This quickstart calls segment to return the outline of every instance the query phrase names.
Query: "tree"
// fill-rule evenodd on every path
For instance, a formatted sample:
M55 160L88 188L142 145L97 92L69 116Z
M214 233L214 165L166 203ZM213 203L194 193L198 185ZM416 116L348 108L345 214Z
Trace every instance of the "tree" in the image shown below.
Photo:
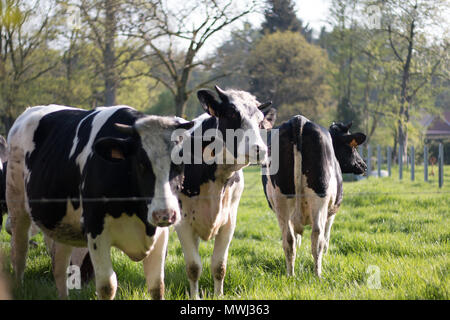
M101 76L104 82L102 105L111 106L116 104L117 91L123 81L128 79L142 77L145 69L135 73L125 75L126 70L130 64L136 61L141 61L148 57L148 52L145 51L146 44L133 34L137 29L148 31L146 28L149 24L149 20L153 18L156 5L156 1L125 0L107 0L95 1L81 0L77 2L69 2L65 5L78 7L81 15L82 29L86 31L78 33L79 39L88 40L98 48L97 52L93 52L95 59L96 74ZM148 16L143 16L140 12L145 12Z
M409 136L404 134L408 128L418 138L416 125L409 120L421 118L420 112L436 113L435 99L443 81L437 81L443 72L446 59L444 54L446 46L448 47L448 32L440 32L438 38L434 37L435 31L426 30L433 25L436 31L438 25L449 26L440 19L436 9L441 0L426 1L426 8L422 6L422 14L407 14L408 3L404 1L385 1L376 3L368 0L334 0L331 7L329 19L333 29L329 34L323 29L319 43L326 49L335 67L331 69L333 93L338 102L337 117L345 121L355 120L354 126L365 131L369 141L375 136L384 143L392 143L397 152L397 144L402 144L406 156L406 142ZM367 25L368 14L367 9L375 4L381 10L381 27ZM407 39L412 35L408 32L412 16L416 20L412 42ZM375 130L380 126L386 130ZM409 92L406 99L404 92ZM408 49L411 53L408 58Z
M326 82L326 68L328 61L325 52L320 48L307 42L301 34L292 32L277 32L272 34L267 34L256 44L249 57L247 66L251 80L251 92L263 101L272 100L274 105L278 110L278 118L280 122L286 120L295 114L302 114L320 122L328 121L320 114L329 104L329 88Z
M212 76L223 74L225 76L220 79L220 86L225 88L230 87L238 88L246 91L250 90L250 85L251 81L247 67L247 61L254 46L263 36L259 29L253 27L250 23L246 22L241 29L234 30L231 34L229 39L224 42L217 50L215 56L213 68L211 71Z
M138 34L150 48L153 55L149 61L153 68L149 71L148 75L163 84L174 96L176 116L186 116L186 104L190 95L198 89L226 75L225 73L214 75L200 83L190 84L189 80L193 70L202 68L207 71L212 65L212 61L208 59L199 57L202 48L208 43L213 41L213 36L251 12L255 6L255 0L248 1L244 8L237 9L237 0L228 0L216 1L202 0L187 2L172 7L167 0L159 0L155 18L156 28L152 31L140 30Z
M447 61L450 40L448 36L448 30L444 30L444 38L440 39L436 37L432 40L433 45L430 44L430 35L427 30L442 30L442 26L446 25L442 12L447 12L450 8L448 1L434 0L411 0L405 1L392 0L384 2L384 11L386 15L385 30L399 73L399 105L397 115L397 137L399 145L403 148L404 162L406 160L408 137L408 125L410 121L411 109L419 92L431 81L431 77L439 71L439 66Z
M7 0L0 0L0 99L1 121L6 132L11 127L14 119L25 106L23 99L19 94L23 87L39 78L54 68L58 62L53 59L54 55L48 55L42 54L42 50L48 51L48 44L56 38L58 23L55 4L49 3L47 7L39 1Z
M358 104L354 102L354 73L355 62L360 53L359 49L357 45L362 39L360 29L357 28L356 16L357 10L356 11L357 0L333 0L330 9L330 23L333 27L333 31L327 34L322 29L320 43L326 48L331 61L335 62L336 68L330 70L333 77L332 83L334 94L337 99L337 113L340 120L346 121L353 120L356 128L360 126L362 114L361 109Z
M290 0L267 0L267 7L264 13L265 20L262 25L262 33L272 33L280 31L281 32L286 31L299 32L304 35L308 42L312 42L312 31L307 24L304 28L302 20L298 18L295 12L295 4Z

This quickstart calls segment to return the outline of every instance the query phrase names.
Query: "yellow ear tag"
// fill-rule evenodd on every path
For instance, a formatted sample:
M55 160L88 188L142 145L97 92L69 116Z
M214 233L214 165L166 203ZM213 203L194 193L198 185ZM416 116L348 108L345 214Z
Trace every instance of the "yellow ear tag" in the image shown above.
M212 116L215 116L215 113L213 109L208 105L209 114Z
M352 148L356 148L358 145L358 144L354 138L349 144Z
M121 160L125 159L125 158L121 150L117 149L111 149L111 158L113 159L117 159Z

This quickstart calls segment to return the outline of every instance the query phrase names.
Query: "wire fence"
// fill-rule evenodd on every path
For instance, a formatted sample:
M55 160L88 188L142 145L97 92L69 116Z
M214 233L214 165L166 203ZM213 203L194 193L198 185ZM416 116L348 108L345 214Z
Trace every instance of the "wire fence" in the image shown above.
M129 202L136 202L145 201L149 203L153 200L158 198L152 197L129 197L109 198L105 197L97 198L52 198L30 199L25 200L28 204L33 204L37 203L42 204L58 204L63 203L65 204L69 202L74 203L106 203ZM414 196L417 195L443 195L450 194L450 191L423 191L387 192L345 192L345 197L366 197L371 196L408 195ZM285 194L283 195L289 198L300 198L323 197L327 194L316 194ZM265 197L264 194L246 194L244 193L240 199L252 199ZM197 196L196 199L211 199L211 196ZM23 201L17 200L10 200L9 204L17 202L18 203L23 203ZM0 204L6 204L6 200L0 200ZM218 199L221 197L213 197ZM161 196L159 199L163 199Z
M429 169L431 165L431 173L434 174L433 166L437 165L438 185L441 190L417 191L403 191L387 192L346 192L345 196L350 197L384 196L393 195L413 195L450 194L450 191L442 190L444 183L444 149L441 142L438 147L438 158L430 156L429 147L425 145L421 157L423 160L423 181L428 182L430 174ZM377 145L374 153L374 149L370 144L365 147L359 146L358 150L360 154L366 162L368 169L367 179L372 176L379 177L392 176L392 169L394 165L393 151L390 146L384 147ZM108 203L131 202L140 202L144 201L148 203L156 199L164 199L161 197L143 197L135 196L133 197L76 197L28 199L25 201L30 204L39 203L44 204L73 203ZM396 159L398 166L398 177L401 181L404 177L404 172L409 170L411 182L416 180L416 161L419 157L416 156L416 150L414 146L410 146L409 152L405 157L402 153L403 148L400 145ZM326 194L285 194L290 198L305 198L317 196L323 197ZM258 194L245 192L240 199L250 199L264 197L263 193ZM215 197L210 195L198 195L195 199L208 199L215 198L220 199L220 196ZM246 182L246 188L255 188L255 184L259 184L262 190L261 179L249 186ZM6 205L6 200L0 198L0 205ZM14 200L9 200L9 204L14 203ZM401 160L407 158L407 162ZM374 163L377 167L374 171ZM24 201L16 201L21 203Z

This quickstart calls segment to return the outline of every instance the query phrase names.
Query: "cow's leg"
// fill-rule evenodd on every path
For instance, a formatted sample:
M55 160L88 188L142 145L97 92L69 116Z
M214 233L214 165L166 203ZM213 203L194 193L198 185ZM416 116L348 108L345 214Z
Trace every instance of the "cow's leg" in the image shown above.
M15 272L16 281L22 281L26 263L26 257L28 249L29 231L31 224L31 219L25 207L24 174L22 168L23 164L20 160L20 154L16 154L17 148L11 150L7 173L6 182L7 184L5 193L9 214L8 218L11 224L11 255L13 267Z
M329 246L330 236L331 229L335 216L335 214L333 214L328 217L325 228L325 241L324 254L326 254L328 250Z
M325 227L327 219L328 213L328 197L322 198L317 197L313 200L311 206L312 221L311 244L312 254L314 258L315 266L315 273L319 278L321 277L322 259L324 248L326 244L325 235Z
M15 210L10 210L11 218L11 229L12 233L11 238L11 255L13 266L15 273L16 280L20 282L23 280L23 276L26 264L26 258L28 250L29 238L29 231L31 224L31 220L27 213L23 210Z
M287 270L287 276L294 276L295 274L294 267L295 269L296 247L296 243L297 239L294 232L291 221L288 220L283 229L282 233L283 243L283 247L285 254Z
M70 258L72 251L72 246L67 245L60 243L56 241L53 241L52 254L52 258L53 272L55 280L59 298L62 299L67 299L68 295L67 282L67 269L70 263Z
M235 223L231 217L229 222L221 228L219 232L215 238L213 254L211 260L211 268L214 280L214 294L217 296L223 296L223 285L226 272L227 259L229 246L231 242L234 232L235 227Z
M50 255L54 253L52 251L53 249L54 240L48 236L44 233L43 232L44 242L45 244L48 252Z
M99 234L96 238L92 238L90 234L88 234L88 244L89 252L94 269L96 284L96 289L98 298L104 300L112 300L115 296L117 288L117 282L116 275L112 267L112 263L110 254L111 246L109 239L105 234Z
M185 224L177 226L176 230L183 250L186 266L187 276L189 280L190 286L190 299L199 299L199 294L198 281L200 277L202 271L202 267L201 260L198 250L199 242L199 238L190 227L189 225Z
M303 233L304 231L304 226L301 217L302 214L306 214L306 212L297 212L295 210L291 216L291 221L294 231L295 237L296 235L296 247L299 248L301 247Z
M152 299L157 300L164 299L164 292L165 288L164 283L164 267L167 249L168 240L169 236L169 228L158 228L157 233L155 236L155 242L153 247L151 251L147 257L143 261L144 271L148 287L148 289Z
M294 271L296 252L296 238L293 227L292 222L290 218L290 213L293 209L286 203L281 206L281 201L279 201L277 211L277 216L282 235L282 243L285 256L286 265L287 271L287 276L294 276Z
M301 247L303 232L303 226L301 227L301 231L298 231L298 227L297 229L294 225L294 231L296 243L296 247L299 248Z

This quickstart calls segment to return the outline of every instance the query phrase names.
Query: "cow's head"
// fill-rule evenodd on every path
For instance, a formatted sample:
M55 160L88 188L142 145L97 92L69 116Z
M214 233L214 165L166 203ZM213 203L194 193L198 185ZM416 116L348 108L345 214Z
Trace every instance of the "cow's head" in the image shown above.
M349 124L345 125L341 123L333 123L330 127L329 131L331 135L333 143L334 152L343 173L347 173L362 174L366 172L367 166L357 151L357 146L361 144L366 140L366 136L362 133L355 133L351 134L349 130L352 125L352 121Z
M253 162L264 162L267 158L267 147L261 136L261 129L271 129L275 121L275 109L270 108L272 102L259 103L254 96L247 92L235 90L223 90L217 86L214 86L219 98L218 100L211 90L199 90L197 94L199 100L205 111L210 115L218 118L218 127L227 146L231 145L227 141L227 130L234 130L237 134L234 139L233 147L228 150L235 159L243 158L245 162L238 164L246 165ZM243 136L237 133L243 132Z
M148 198L147 203L148 214L147 219L151 225L162 227L169 226L178 222L180 218L180 210L177 196L182 187L184 164L177 165L172 162L171 153L176 149L181 149L181 141L172 141L171 137L174 130L181 129L189 129L195 124L191 122L183 122L175 118L170 117L146 116L136 121L133 126L115 123L115 128L127 138L104 138L97 141L94 146L94 151L103 158L114 162L127 161L129 170L128 176L132 182L132 188L136 188L133 193L139 196Z

